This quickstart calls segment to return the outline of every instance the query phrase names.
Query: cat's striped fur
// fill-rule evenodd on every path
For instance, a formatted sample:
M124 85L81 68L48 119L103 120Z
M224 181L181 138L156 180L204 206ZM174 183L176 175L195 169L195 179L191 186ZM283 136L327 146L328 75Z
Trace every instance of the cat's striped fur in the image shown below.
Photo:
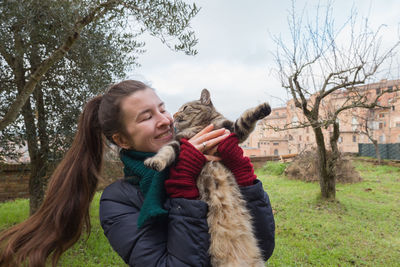
M210 236L210 253L212 266L240 267L245 266L264 266L261 253L252 229L251 217L246 207L246 203L243 199L235 179L231 172L221 163L212 161L206 163L197 179L197 185L200 195L200 199L206 202L209 208L207 218ZM234 122L228 120L213 107L208 90L202 89L200 100L190 102L182 106L174 116L174 125L177 131L175 140L161 148L155 156L146 160L146 165L160 171L174 162L179 152L180 145L178 140L185 138L189 139L209 124L214 124L214 129L225 128L237 134L239 142L243 142L254 129L257 121L270 114L271 109L268 104L264 103L246 111Z

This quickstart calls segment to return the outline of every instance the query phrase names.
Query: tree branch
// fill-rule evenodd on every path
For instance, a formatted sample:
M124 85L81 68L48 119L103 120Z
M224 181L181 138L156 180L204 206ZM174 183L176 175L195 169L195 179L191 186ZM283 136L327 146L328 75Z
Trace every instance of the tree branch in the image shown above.
M15 59L11 54L7 52L6 48L0 43L0 53L3 57L12 70L16 69L15 68Z
M15 100L11 105L8 111L0 122L0 131L2 130L15 120L24 105L34 90L37 84L49 69L67 53L79 37L80 33L86 25L87 25L103 16L108 11L117 5L122 1L111 0L99 5L93 9L84 17L76 21L73 30L66 38L63 44L57 49L46 59L40 64L34 73L29 78L22 91L17 96Z

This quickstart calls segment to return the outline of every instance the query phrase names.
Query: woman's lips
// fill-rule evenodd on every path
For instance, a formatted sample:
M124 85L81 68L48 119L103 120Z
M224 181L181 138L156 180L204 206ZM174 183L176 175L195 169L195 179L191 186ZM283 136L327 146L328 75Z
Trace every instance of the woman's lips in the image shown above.
M172 129L169 130L155 137L155 139L168 139L172 138Z

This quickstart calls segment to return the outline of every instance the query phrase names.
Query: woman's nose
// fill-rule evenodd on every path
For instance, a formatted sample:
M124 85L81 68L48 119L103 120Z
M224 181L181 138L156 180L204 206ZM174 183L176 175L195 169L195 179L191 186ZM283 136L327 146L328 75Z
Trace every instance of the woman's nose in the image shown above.
M163 113L159 114L161 115L159 122L158 121L159 126L168 125L170 125L172 122L173 121L170 114L168 113L161 114Z

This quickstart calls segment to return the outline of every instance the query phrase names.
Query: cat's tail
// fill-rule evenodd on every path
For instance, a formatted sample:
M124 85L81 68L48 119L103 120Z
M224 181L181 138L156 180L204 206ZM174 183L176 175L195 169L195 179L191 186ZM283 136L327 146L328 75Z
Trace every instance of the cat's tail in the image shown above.
M269 104L265 102L261 104L256 107L246 110L235 123L234 127L234 131L237 135L240 143L246 140L255 127L257 122L262 119L269 115L271 112L271 108Z

